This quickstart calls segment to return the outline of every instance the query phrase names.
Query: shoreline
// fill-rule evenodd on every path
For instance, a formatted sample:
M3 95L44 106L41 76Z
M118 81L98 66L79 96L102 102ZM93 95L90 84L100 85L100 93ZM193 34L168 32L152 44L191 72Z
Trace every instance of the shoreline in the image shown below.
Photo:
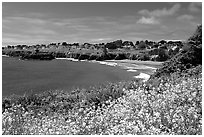
M127 71L128 72L135 73L133 72L138 72L138 70L142 71L143 70L148 70L148 74L147 72L140 72L139 75L133 76L133 78L142 79L142 81L147 81L150 77L150 75L154 73L159 67L163 62L144 61L132 60L127 60L129 59L123 60L107 60L103 61L89 60L80 60L72 58L55 58L58 60L65 60L77 62L81 62L79 61L85 62L98 63L102 65L105 65L114 67L118 67ZM153 65L154 67L151 66Z
M11 57L7 55L6 55L2 55L2 57Z
M163 62L146 61L130 60L127 59L123 60L107 60L103 61L89 60L80 60L72 58L54 58L57 60L66 60L74 62L83 62L98 63L102 65L105 65L113 67L120 67L118 68L123 69L130 73L137 73L137 75L133 76L133 78L142 79L143 81L147 81L150 77L150 75L154 73L159 67ZM4 55L1 56L4 57L8 57L10 56ZM138 71L142 71L139 73L138 75Z

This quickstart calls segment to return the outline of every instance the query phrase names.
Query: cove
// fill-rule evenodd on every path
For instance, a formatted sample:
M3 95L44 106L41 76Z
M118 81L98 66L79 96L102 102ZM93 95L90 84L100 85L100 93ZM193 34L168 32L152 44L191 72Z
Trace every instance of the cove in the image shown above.
M64 60L41 61L31 60L20 60L17 58L2 57L2 96L8 96L13 94L20 95L35 93L38 93L46 91L55 90L63 90L68 92L75 88L88 88L91 86L98 86L105 83L109 82L113 82L124 81L133 79L134 74L127 71L119 68L120 67L115 67L103 65L97 63L83 62L75 62Z

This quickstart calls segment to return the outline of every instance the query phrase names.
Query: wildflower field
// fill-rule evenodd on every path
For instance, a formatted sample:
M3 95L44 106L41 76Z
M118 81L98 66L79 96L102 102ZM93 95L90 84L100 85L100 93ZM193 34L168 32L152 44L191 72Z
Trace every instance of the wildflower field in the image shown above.
M178 78L174 76L167 78L164 77L153 82L151 80L145 83L136 81L132 81L124 83L117 83L111 84L105 87L98 88L97 92L82 90L78 91L76 90L69 94L63 91L49 92L39 95L35 95L27 97L22 97L16 100L15 97L3 100L4 102L4 111L2 115L2 134L65 134L81 134L85 135L96 134L139 134L143 135L152 134L183 134L193 135L196 134L202 134L202 89L201 85L203 76L199 75L185 76Z
M7 135L49 135L53 134L76 135L125 135L129 134L142 135L202 135L202 56L202 52L196 52L199 48L202 51L202 45L196 45L196 42L202 40L202 31L198 31L191 39L192 48L180 53L174 58L165 64L148 81L144 82L137 80L124 82L112 83L98 87L94 87L91 89L77 89L70 92L60 91L52 91L39 94L18 97L16 96L12 96L3 99L2 106L2 134ZM193 59L199 59L197 63L193 62ZM191 64L187 63L192 60ZM201 26L197 28L201 30Z

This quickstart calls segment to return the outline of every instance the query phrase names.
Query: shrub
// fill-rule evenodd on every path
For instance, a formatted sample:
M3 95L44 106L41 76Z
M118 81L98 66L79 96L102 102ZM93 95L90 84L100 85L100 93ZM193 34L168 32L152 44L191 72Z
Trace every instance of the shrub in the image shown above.
M125 53L118 53L116 57L115 56L115 60L120 60L127 59Z
M99 55L91 54L89 58L87 59L90 60L96 60L98 56Z
M89 55L85 54L81 54L78 59L81 60L89 59L91 57Z
M186 47L185 45L184 48L184 49L174 56L168 61L163 64L162 68L158 69L151 77L151 78L163 76L161 75L169 75L172 73L176 73L174 72L181 73L187 69L190 69L191 67L195 67L199 65L202 65L202 46L200 45L196 45L188 42ZM198 27L195 34L189 39L192 40L198 40L198 42L194 41L194 43L200 44L200 42L199 42L202 36L200 33L201 31L202 33L201 27ZM187 47L189 48L186 48Z
M5 110L2 115L2 134L29 134L40 135L52 134L91 135L95 134L100 135L108 135L112 134L117 135L133 134L144 135L201 135L202 133L202 77L200 73L196 76L194 75L186 77L177 77L173 76L169 77L162 77L159 79L146 82L146 83L135 81L121 83L109 84L105 87L93 88L89 90L76 89L72 93L62 92L51 92L45 93L39 96L32 96L24 98ZM23 102L26 102L30 109L26 110L23 106ZM30 106L40 106L40 110ZM39 104L39 99L42 103Z

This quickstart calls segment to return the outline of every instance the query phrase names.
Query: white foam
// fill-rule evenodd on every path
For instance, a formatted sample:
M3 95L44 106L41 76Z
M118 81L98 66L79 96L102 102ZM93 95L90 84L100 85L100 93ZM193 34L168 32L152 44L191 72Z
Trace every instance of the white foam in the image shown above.
M136 67L131 67L125 66L121 66L123 69L132 70L136 69Z
M117 63L108 63L108 61L106 65L113 66L117 66Z
M144 80L142 81L147 81L150 77L151 76L145 73L141 73L137 76L134 76L134 78L140 78Z
M147 66L143 65L138 65L133 68L138 69L152 69L156 70L157 68Z
M71 61L78 62L80 60L76 59L72 59Z
M60 60L61 59L62 60L66 60L78 62L79 60L78 59L70 58L54 58Z
M68 58L56 58L54 59L63 60L68 60Z
M103 61L99 61L97 62L103 65L106 65L107 63Z
M89 60L79 60L83 62L87 61Z
M126 71L130 72L137 72L137 70L132 69L130 69Z
M93 60L88 60L88 62L91 62L95 63L97 61Z
M10 57L7 55L2 55L2 57Z
M113 66L117 66L117 63L113 62L109 62L101 61L96 61L99 63L103 65Z

